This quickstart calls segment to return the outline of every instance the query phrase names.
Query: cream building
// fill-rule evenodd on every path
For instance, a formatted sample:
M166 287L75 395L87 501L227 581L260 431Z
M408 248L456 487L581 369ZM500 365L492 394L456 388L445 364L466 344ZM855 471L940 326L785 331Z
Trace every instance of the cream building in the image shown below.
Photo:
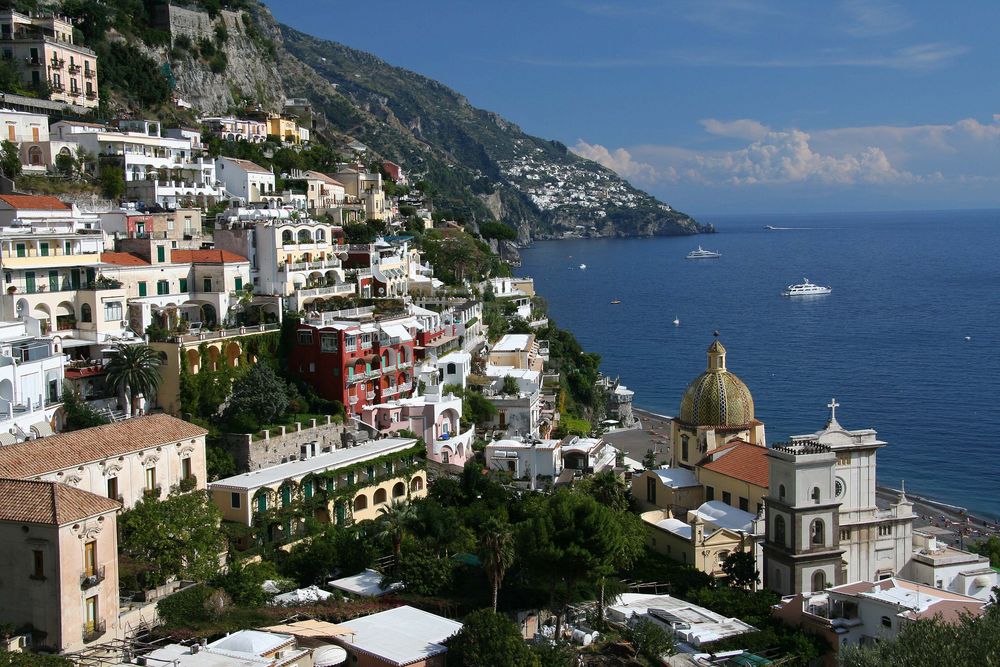
M421 468L416 469L418 452L414 451L417 441L412 438L385 438L223 479L209 484L209 490L224 519L250 526L257 520L265 520L267 511L290 507L296 502L319 498L320 502L306 512L321 521L339 525L378 518L381 510L390 508L393 502L402 502L426 496L426 471ZM304 514L291 521L269 526L270 540L286 539L299 533Z
M689 384L682 398L679 415L673 420L671 425L672 465L691 468L707 454L734 439L740 439L754 445L765 446L764 424L755 418L753 398L745 384L726 368L726 350L719 340L715 340L708 349L708 369Z
M215 172L217 180L222 182L227 195L237 198L246 203L256 203L275 196L275 176L273 171L264 168L249 160L225 157L219 157L215 163Z
M344 186L346 194L359 200L365 206L365 213L368 219L383 220L391 213L383 187L381 173L369 173L356 168L346 167L331 176L337 181Z
M8 110L0 110L0 139L9 141L17 145L23 172L27 173L36 172L43 172L55 162L49 137L48 115Z
M488 360L490 364L497 366L510 366L517 369L526 369L541 372L543 368L543 360L539 353L539 347L534 334L506 334L492 346L489 352Z
M98 107L99 97L96 54L90 49L75 43L73 24L68 18L51 14L44 16L30 16L16 11L9 10L0 12L0 54L5 59L16 63L23 82L36 88L48 87L51 101L62 102L87 109Z
M227 117L210 117L202 118L201 122L208 132L217 136L224 141L245 141L251 143L263 143L267 138L267 124L263 121L251 119L242 119L229 116Z
M62 652L77 650L93 642L109 640L122 634L118 624L119 600L116 517L120 502L64 484L48 481L0 478L0 541L5 546L0 552L0 580L4 584L3 602L0 606L0 622L19 628L30 626L33 636L33 648Z
M206 429L167 415L158 414L133 418L120 422L54 435L0 448L0 476L65 484L77 490L116 500L129 509L146 496L165 498L174 486L186 489L204 489L206 480L205 443Z

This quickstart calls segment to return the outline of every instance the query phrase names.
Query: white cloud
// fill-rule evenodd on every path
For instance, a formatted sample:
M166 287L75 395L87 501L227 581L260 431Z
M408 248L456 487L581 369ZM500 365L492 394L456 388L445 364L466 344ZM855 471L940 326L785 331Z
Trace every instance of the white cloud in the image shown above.
M649 164L635 161L627 150L620 148L610 151L605 147L599 144L589 144L581 139L570 150L580 156L594 161L614 171L625 178L646 182L653 182L659 179L660 175L654 167Z
M722 121L710 118L699 121L706 131L713 135L745 139L758 140L763 139L771 130L760 122L752 119L740 119L732 121Z
M912 21L905 11L897 4L889 2L881 2L877 0L845 0L841 5L841 9L847 16L847 22L843 29L849 35L859 38L877 37L899 32L908 28L912 25Z

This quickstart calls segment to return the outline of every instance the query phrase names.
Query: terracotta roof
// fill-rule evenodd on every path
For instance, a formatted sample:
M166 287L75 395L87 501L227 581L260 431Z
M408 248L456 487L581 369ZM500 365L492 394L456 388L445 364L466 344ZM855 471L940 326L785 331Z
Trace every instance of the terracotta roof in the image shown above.
M61 483L12 479L0 479L0 521L62 525L96 515L118 510L121 506L117 501L69 486Z
M981 616L985 611L986 601L962 601L942 600L928 606L924 611L909 611L900 615L910 619L919 620L932 619L938 615L944 623L957 623L965 616Z
M165 414L158 414L128 419L123 421L67 433L59 434L0 448L0 477L28 478L142 450L175 441L203 436L208 432L199 426Z
M273 173L269 170L264 168L249 160L227 157L223 158L237 165L246 171L251 172L269 174Z
M226 250L212 249L214 250L173 250L171 254L173 263L192 263L209 264L232 263L247 263L249 260L247 258Z
M306 176L310 178L323 181L329 184L337 185L343 187L343 184L330 176L317 171L310 170L306 172Z
M0 200L8 204L15 209L30 210L72 210L71 206L63 202L56 197L52 196L18 195L0 195Z
M100 258L103 263L125 266L148 266L149 262L135 254L124 252L102 252Z
M734 440L713 452L699 463L699 467L709 470L762 487L767 488L769 484L769 468L767 458L768 449L739 440Z

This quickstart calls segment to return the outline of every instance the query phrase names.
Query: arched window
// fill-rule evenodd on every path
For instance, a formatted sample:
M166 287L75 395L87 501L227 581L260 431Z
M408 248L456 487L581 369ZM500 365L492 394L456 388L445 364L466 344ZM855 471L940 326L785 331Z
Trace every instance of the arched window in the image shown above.
M682 460L687 460L689 456L689 436L685 435L682 435L681 440L682 447L682 451L681 456Z
M782 484L783 485L779 485L779 499L784 499L786 495L786 490L784 485Z
M385 488L379 488L375 493L373 499L373 504L377 505L385 503L387 499L387 494Z
M92 322L92 309L90 305L85 303L81 307L81 322Z
M446 369L447 374L452 375L456 373L456 365L453 363L448 363Z
M320 242L325 241L325 234L324 230L320 229L315 231L315 238L317 242Z
M821 571L814 572L812 579L812 588L813 592L823 591L826 587L825 573Z
M282 233L282 245L293 244L293 233L289 230L284 230Z
M775 518L774 541L784 546L786 543L786 528L784 516L779 515Z
M360 494L355 498L354 503L354 510L357 511L366 509L368 506L368 502L367 498L364 494Z
M310 231L307 229L303 229L298 232L298 242L301 244L307 244L312 242L312 237Z
M811 493L811 497L816 505L820 503L820 491L819 487L813 487Z
M406 485L402 482L397 482L393 487L392 492L392 496L394 499L406 495Z
M821 546L825 544L824 527L824 521L817 519L812 522L810 530L812 544Z
M890 628L892 627L892 621L890 617L888 616L884 616L882 617L881 618L881 623L883 627Z
M424 485L423 479L420 477L413 477L410 482L410 488L411 492L419 491L423 489Z

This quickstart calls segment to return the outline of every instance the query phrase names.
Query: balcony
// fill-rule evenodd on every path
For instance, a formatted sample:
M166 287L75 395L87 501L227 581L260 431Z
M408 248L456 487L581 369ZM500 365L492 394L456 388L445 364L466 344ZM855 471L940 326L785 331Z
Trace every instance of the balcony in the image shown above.
M43 64L42 60L37 57L25 57L25 62L28 66L35 67L42 66Z
M355 284L345 283L342 284L298 290L297 295L299 299L314 297L322 297L346 295L354 293Z
M64 85L61 83L51 83L50 86L53 91L61 92L65 90Z
M61 70L65 64L65 60L61 59L52 59L49 64L52 69L57 70Z
M353 406L357 404L359 400L358 396L354 395L350 395L348 400L350 405Z
M376 396L376 392L372 391L368 391L366 395L367 401L372 402L370 401L374 401Z
M85 96L86 96L86 98L91 100L96 99L97 95L96 92L92 91L88 91Z
M401 393L406 393L410 392L413 388L412 383L409 382L398 385L398 388Z
M89 69L85 69L84 73L84 77L87 79L93 79L95 75L94 71L88 68Z
M84 573L80 575L81 590L86 590L99 584L105 580L106 573L105 570L105 565L95 569L92 574Z
M161 497L162 487L158 485L150 489L148 488L143 490L143 496L149 498L157 498Z
M323 260L321 261L290 263L286 263L278 268L284 272L297 271L342 269L342 263L338 260Z
M81 70L81 68L79 65L71 64L68 69L69 74L79 74Z
M88 624L84 628L82 634L82 638L85 643L88 643L97 639L104 635L106 632L106 621L102 620Z

